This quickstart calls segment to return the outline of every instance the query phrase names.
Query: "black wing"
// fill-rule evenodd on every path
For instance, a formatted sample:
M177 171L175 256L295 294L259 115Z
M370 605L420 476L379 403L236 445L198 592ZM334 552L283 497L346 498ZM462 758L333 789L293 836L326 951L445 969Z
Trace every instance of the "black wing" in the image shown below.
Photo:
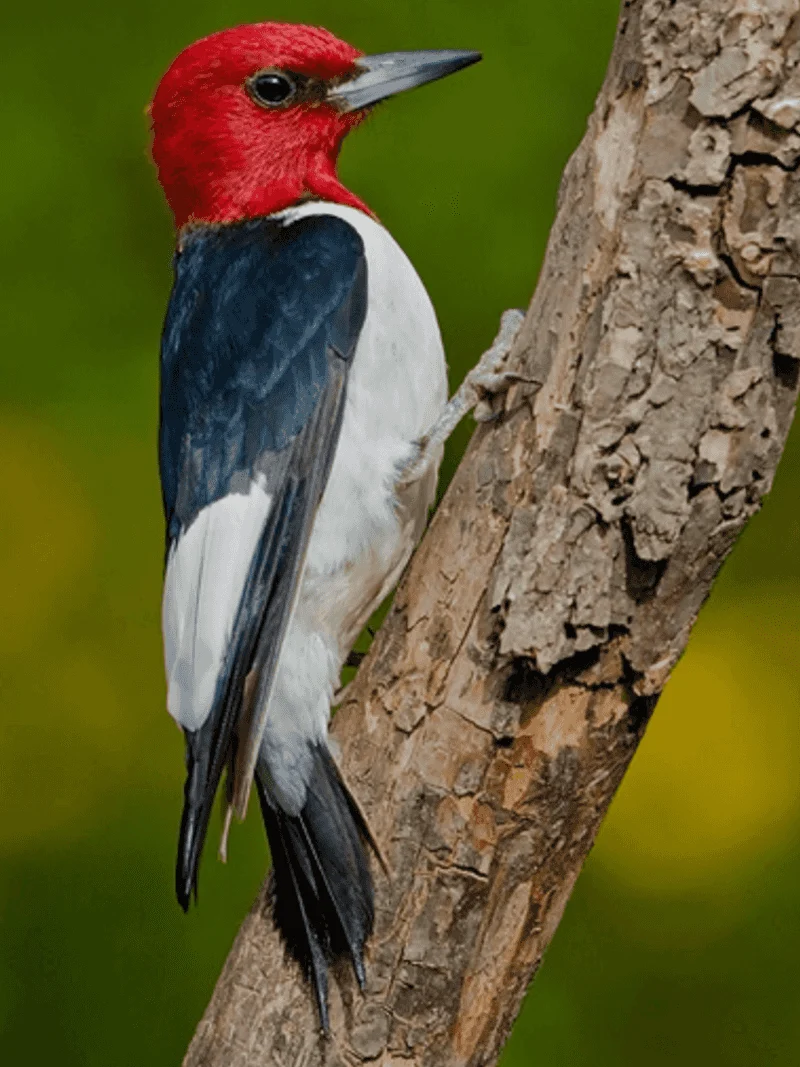
M256 482L270 495L269 511L256 542L215 682L210 709L198 729L185 729L188 770L176 876L177 895L185 908L196 885L199 861L215 794L225 765L232 762L236 744L238 806L242 807L248 794L272 681L317 508L326 484L341 427L348 370L366 313L366 267L362 240L351 226L334 216L310 216L288 225L264 218L226 227L202 227L188 233L176 258L175 281L164 327L161 364L160 465L167 532L168 582L172 557L180 554L183 536L210 506L234 494L247 494ZM251 672L261 714L249 716L244 704L245 679Z

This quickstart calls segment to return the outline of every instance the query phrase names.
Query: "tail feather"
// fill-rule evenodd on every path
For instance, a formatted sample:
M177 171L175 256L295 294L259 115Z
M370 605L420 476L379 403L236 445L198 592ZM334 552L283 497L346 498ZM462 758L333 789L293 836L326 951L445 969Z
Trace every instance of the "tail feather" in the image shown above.
M350 957L357 980L363 989L365 979L363 952L374 922L374 893L365 846L371 839L364 820L343 782L326 747L314 748L314 765L304 807L298 816L289 815L273 800L261 774L256 775L262 812L273 858L274 880L274 918L287 946L314 984L323 1028L328 1029L327 994L327 964L344 954Z
M363 946L371 930L365 930L363 894L349 892L350 887L347 882L347 874L341 872L326 874L325 861L317 853L314 842L306 823L301 821L305 848L312 859L319 876L319 896L325 898L330 902L335 918L328 933L331 954L335 956L346 953L350 955L357 980L362 991L365 984L365 975L362 956ZM332 884L335 880L337 888Z
M271 814L264 817L273 856L273 868L276 873L276 885L282 882L284 887L291 885L291 895L288 899L295 905L294 912L287 914L285 907L281 910L287 929L292 931L293 944L305 944L308 953L299 961L304 965L308 977L313 980L321 1024L327 1034L329 1030L327 968L327 954L313 923L307 913L305 900L314 896L313 873L309 871L291 844L287 842L282 823Z

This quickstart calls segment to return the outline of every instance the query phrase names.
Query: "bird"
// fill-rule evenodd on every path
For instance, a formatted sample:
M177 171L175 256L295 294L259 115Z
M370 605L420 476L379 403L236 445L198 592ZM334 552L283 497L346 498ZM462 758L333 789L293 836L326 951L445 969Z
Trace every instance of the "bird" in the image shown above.
M449 404L445 355L434 307L416 270L378 218L337 176L337 159L343 140L384 99L468 67L482 58L475 50L432 50L367 55L319 27L267 22L223 29L184 48L164 74L150 104L152 158L176 227L174 276L161 338L158 453L166 533L162 617L168 710L184 732L187 769L176 868L176 897L185 911L197 893L198 870L215 798L223 785L230 811L242 818L255 783L273 863L273 914L284 943L312 984L322 1029L329 1032L328 967L339 956L349 957L359 986L365 983L364 951L374 923L374 889L368 853L378 846L334 759L328 737L329 717L344 662L371 615L393 589L425 527L435 494L444 440L464 412L508 384L501 368L520 318L507 319L498 340Z

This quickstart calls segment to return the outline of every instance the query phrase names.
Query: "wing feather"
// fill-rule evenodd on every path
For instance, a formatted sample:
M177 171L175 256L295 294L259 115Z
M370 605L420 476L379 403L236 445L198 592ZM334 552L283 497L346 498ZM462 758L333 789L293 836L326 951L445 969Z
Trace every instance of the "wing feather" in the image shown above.
M169 692L168 708L185 728L188 768L177 872L178 895L185 907L196 884L197 869L212 805L224 767L235 760L235 804L244 813L281 646L296 597L311 531L337 446L346 396L348 370L366 313L366 268L362 240L348 223L331 216L315 216L284 226L270 219L190 232L176 263L176 279L163 335L160 457L167 530L167 559L163 616ZM245 679L256 700L245 708Z

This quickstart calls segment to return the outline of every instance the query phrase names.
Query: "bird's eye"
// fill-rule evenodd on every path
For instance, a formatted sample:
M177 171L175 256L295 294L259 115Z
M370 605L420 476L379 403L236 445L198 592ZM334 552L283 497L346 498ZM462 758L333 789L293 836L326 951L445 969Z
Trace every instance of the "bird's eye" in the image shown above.
M292 79L283 73L273 71L258 73L246 83L250 93L257 103L270 107L280 106L288 102L296 93L296 86Z

